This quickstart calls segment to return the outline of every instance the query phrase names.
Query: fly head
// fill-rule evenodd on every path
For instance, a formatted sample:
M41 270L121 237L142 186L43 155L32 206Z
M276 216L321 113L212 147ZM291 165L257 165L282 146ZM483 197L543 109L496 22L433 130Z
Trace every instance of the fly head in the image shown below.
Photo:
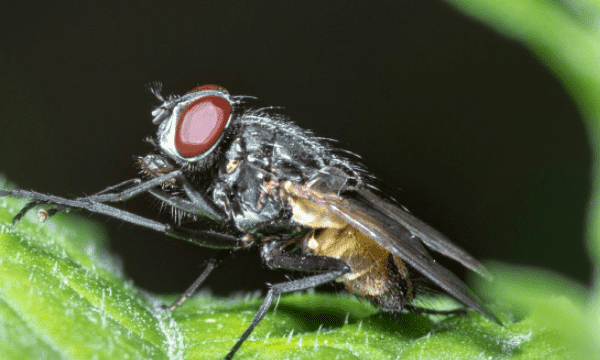
M204 85L194 89L183 96L171 96L166 98L161 95L158 88L153 90L154 94L164 103L152 111L153 123L159 125L155 143L161 152L184 168L204 169L212 165L216 159L235 128L235 107L240 101L229 94L224 88L214 85Z

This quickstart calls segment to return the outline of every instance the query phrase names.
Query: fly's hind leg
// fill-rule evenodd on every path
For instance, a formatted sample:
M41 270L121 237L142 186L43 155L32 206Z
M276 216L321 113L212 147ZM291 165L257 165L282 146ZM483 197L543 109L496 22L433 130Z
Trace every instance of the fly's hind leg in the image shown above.
M310 276L302 279L271 285L265 298L247 330L242 335L238 341L224 359L231 359L261 320L262 320L273 301L275 297L285 293L312 288L329 282L338 278L350 271L350 267L344 261L328 257L314 256L291 255L282 253L282 247L280 242L272 242L264 245L262 252L263 261L271 268L279 268L311 272L322 272L321 274Z

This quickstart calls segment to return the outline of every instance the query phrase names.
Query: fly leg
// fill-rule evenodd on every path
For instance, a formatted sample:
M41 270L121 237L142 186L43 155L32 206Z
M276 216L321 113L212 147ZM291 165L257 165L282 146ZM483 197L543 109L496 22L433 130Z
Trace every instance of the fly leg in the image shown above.
M178 178L182 176L181 170L176 170L169 173L146 181L142 181L138 179L132 179L116 185L112 186L93 195L77 198L77 200L87 200L97 202L112 202L123 201L145 192L166 182L174 178ZM136 185L114 193L109 192L130 183L135 183Z
M126 200L159 185L164 182L174 177L181 176L181 171L178 170L151 180L143 182L139 179L131 179L103 190L93 195L77 198L70 201L89 202L110 202ZM45 210L44 216L44 220L60 211L64 210L69 207L82 208L82 206L69 206L63 203L53 201L50 199L63 199L58 197L39 193L38 192L22 190L0 190L0 196L10 196L26 198L30 198L34 201L27 203L17 215L12 219L15 225L29 210L40 205L47 204L52 204L56 207L49 210ZM107 193L130 184L135 184L137 185L115 193Z
M271 285L265 298L249 327L243 334L225 358L227 360L232 359L234 355L265 315L275 297L285 293L312 288L322 284L327 283L340 277L350 271L350 267L344 261L328 257L314 256L291 255L283 253L280 243L272 242L264 245L262 252L263 261L271 268L280 268L310 272L322 272L322 274L315 275L302 279Z
M47 203L47 202L40 200L35 200L28 202L20 211L20 212L15 215L12 221L13 224L15 225L25 216L27 212L33 208ZM1 191L0 195L2 195Z
M31 191L19 190L0 190L0 196L12 196L32 199L39 203L48 203L67 208L78 208L91 212L105 215L130 223L160 232L173 237L191 242L201 246L218 249L235 249L247 246L249 242L246 238L219 233L212 231L207 231L188 229L184 227L170 225L146 218L99 202L91 201L86 198L72 200Z
M97 202L108 202L123 201L142 193L147 192L170 205L186 212L218 221L225 221L225 215L211 202L201 194L197 192L185 177L180 170L176 170L147 181L138 183L137 185L117 193L104 194L108 189L119 187L127 182L112 187L97 194L82 198ZM155 188L163 183L173 181L174 178L181 182L188 197L191 201L163 192ZM132 181L139 180L134 178Z
M30 210L40 205L46 204L46 202L39 200L35 200L26 204L17 215L13 218L13 224L16 224ZM139 184L143 181L140 179L131 179L121 183L107 188L93 195L98 195L106 193L116 189L131 185L132 184ZM48 210L43 210L43 221L47 220L50 217L61 211L65 210L67 207L59 205L56 205L56 207Z
M194 282L193 284L189 286L181 296L168 307L168 310L173 311L183 303L188 297L192 295L201 284L205 281L208 276L219 264L224 258L231 254L231 250L221 250L210 259L206 267L200 275Z
M410 305L405 305L404 310L411 312L424 314L435 315L445 315L464 314L468 311L464 308L460 308L451 310L440 310L428 309Z
M94 195L98 195L107 193L120 188L125 188L131 185L137 185L143 182L142 181L142 180L138 178L133 178L135 179L130 179L118 184L109 187L99 192L94 194Z
M33 199L13 219L14 223L18 222L27 212L38 205L47 204L53 204L56 208L45 211L44 215L46 219L50 216L69 207L85 209L92 212L107 213L95 210L93 204L107 206L101 203L110 202L124 201L143 193L149 193L162 200L168 204L189 213L214 220L224 222L226 217L219 209L202 195L193 189L180 170L176 170L166 174L143 182L138 179L132 179L106 189L93 195L78 198L71 200L32 191L20 190L0 190L0 196L12 196ZM154 188L163 183L177 179L183 183L186 192L192 201L171 195ZM134 182L136 185L117 192L109 192ZM114 215L118 209L112 208Z

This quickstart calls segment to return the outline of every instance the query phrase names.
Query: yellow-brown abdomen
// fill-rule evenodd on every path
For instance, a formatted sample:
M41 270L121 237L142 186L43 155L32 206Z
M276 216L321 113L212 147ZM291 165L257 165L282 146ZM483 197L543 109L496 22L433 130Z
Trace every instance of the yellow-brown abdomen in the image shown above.
M304 249L312 255L317 256L327 256L345 261L351 268L351 272L336 280L345 284L348 290L357 295L370 297L377 303L387 307L399 308L407 300L413 299L412 286L407 268L401 260L391 254L371 239L348 224L340 229L333 228L319 229L309 232L302 240ZM383 305L389 303L389 306Z
M309 200L288 195L287 200L293 210L293 220L303 226L313 229L300 240L305 253L315 256L327 256L345 261L351 267L351 272L338 279L351 293L369 298L379 306L392 310L401 310L404 303L414 298L414 290L408 269L401 259L393 255L373 240L341 219L326 207Z

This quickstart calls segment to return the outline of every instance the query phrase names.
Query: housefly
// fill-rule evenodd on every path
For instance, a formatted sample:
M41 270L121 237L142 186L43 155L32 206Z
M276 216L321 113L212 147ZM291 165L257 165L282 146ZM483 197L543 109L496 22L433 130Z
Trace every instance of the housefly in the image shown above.
M497 317L453 274L434 260L427 249L443 254L486 278L491 276L479 262L444 236L386 197L378 194L369 184L369 177L362 167L344 157L325 140L273 113L272 109L252 109L246 105L247 97L230 95L224 88L213 85L200 86L181 96L162 97L160 85L151 88L162 104L152 111L153 123L158 125L157 136L149 139L155 152L137 159L142 179L133 179L86 197L69 199L23 190L0 190L0 194L32 199L14 218L15 223L31 209L43 204L51 204L50 208L41 212L44 218L68 208L76 208L103 214L206 247L220 249L196 281L169 309L174 309L193 293L220 261L234 250L255 246L259 247L265 266L307 272L305 277L269 286L265 299L248 327L226 357L230 360L264 316L275 297L283 293L312 288L332 281L341 282L350 293L367 298L382 309L395 312L438 312L410 305L420 291L413 282L416 273L465 305L501 325ZM167 224L142 217L108 205L112 202L123 201L143 193L150 194L172 210L174 222ZM189 226L199 223L209 225L200 228Z

